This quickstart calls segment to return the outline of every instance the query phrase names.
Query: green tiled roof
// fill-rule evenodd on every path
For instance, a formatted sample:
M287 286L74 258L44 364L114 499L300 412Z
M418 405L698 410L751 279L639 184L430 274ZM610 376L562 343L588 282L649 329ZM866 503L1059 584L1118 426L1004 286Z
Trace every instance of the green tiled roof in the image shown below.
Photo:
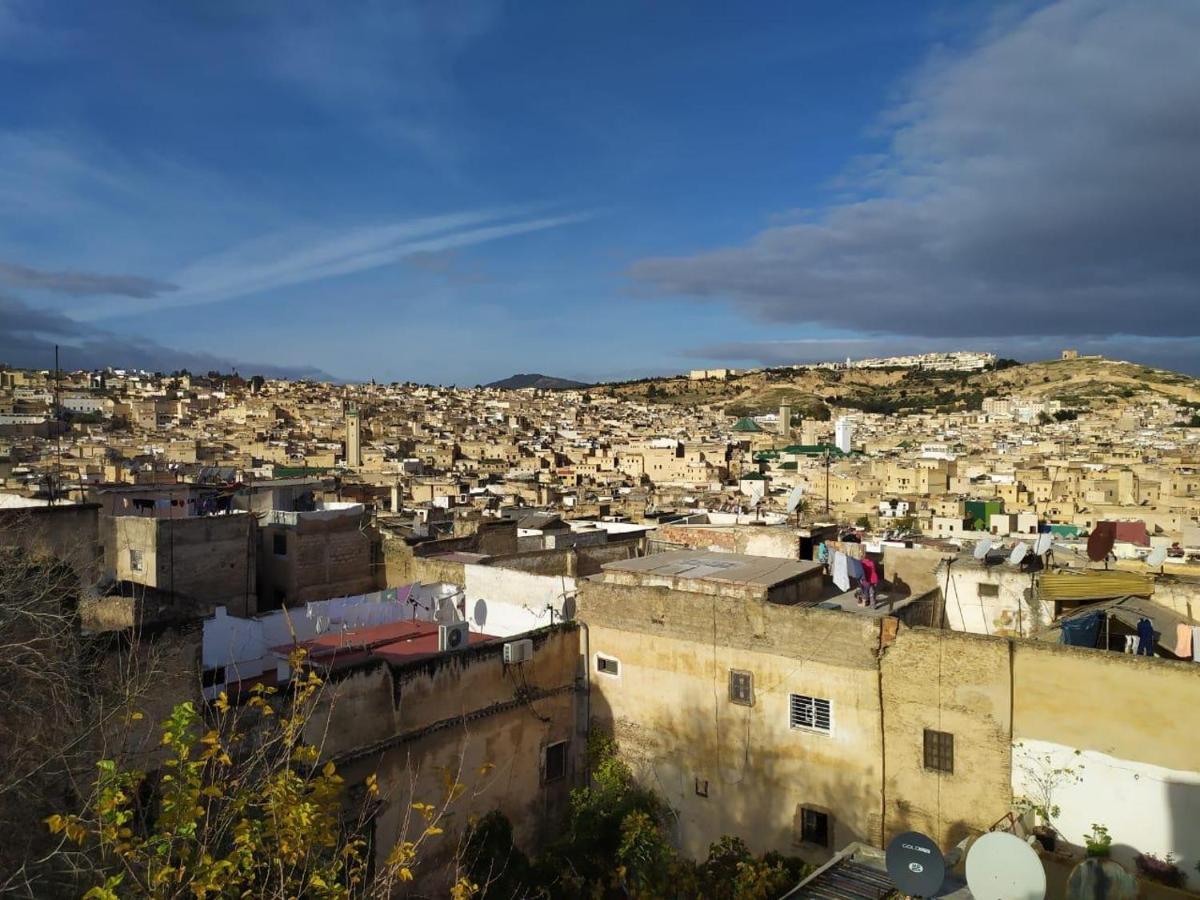
M761 432L762 428L752 419L748 417L743 417L736 422L732 429L734 432Z

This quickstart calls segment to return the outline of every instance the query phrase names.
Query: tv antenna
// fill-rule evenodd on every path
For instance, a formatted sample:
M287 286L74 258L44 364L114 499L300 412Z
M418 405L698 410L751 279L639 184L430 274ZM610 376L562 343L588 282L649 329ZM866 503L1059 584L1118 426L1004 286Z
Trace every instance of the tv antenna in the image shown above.
M912 897L925 898L935 897L941 890L946 874L945 860L938 846L928 837L918 832L909 831L896 836L887 846L885 861L887 873L898 890Z
M1025 841L1008 832L988 832L974 842L968 854L965 869L969 889L976 900L1044 900L1047 886L1045 869L1038 855Z

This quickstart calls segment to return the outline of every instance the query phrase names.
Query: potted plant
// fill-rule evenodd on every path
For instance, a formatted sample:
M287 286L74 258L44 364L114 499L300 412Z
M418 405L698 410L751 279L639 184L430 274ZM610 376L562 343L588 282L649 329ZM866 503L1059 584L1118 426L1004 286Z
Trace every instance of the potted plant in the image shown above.
M1079 784L1082 780L1082 765L1064 766L1051 753L1040 753L1031 751L1020 742L1014 745L1014 760L1018 765L1022 780L1028 793L1014 799L1014 809L1033 820L1032 833L1047 852L1053 852L1057 845L1058 831L1054 824L1061 811L1054 798L1061 787Z
M1186 883L1184 874L1178 865L1173 854L1169 851L1162 859L1153 853L1140 853L1135 858L1135 862L1138 873L1143 877L1170 887L1184 887Z
M1107 858L1110 854L1112 838L1105 826L1093 823L1091 830L1085 837L1085 844L1087 857Z

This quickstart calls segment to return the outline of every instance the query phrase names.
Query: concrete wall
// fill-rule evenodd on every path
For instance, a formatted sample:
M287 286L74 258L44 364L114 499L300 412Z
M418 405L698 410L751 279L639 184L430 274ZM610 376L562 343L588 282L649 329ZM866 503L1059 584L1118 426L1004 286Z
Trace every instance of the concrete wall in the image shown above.
M882 738L877 664L879 620L835 612L807 610L657 588L633 588L587 581L580 587L579 616L588 623L593 715L597 727L611 729L642 782L661 792L678 812L676 839L684 852L699 857L724 833L738 834L759 851L775 849L817 861L828 857L828 850L800 842L799 817L802 806L830 814L832 849L857 839L878 843L881 837ZM789 726L789 696L793 692L832 700L834 725L831 735L795 729ZM754 706L736 705L729 700L729 669L751 671L754 684ZM596 671L597 653L619 660L617 677ZM706 782L707 798L697 788Z
M960 558L950 565L948 580L944 566L941 571L947 628L971 633L1010 636L1028 636L1047 627L1053 622L1054 604L1041 602L1032 588L1031 576L1007 564L986 566L972 559Z
M259 556L259 609L277 608L279 592L283 593L285 605L292 606L314 601L369 592L378 587L376 574L372 566L372 534L363 527L360 515L347 513L325 517L319 513L299 514L295 525L273 524L260 527ZM287 543L285 556L276 554L274 545L276 534L283 535Z
M1079 770L1079 782L1063 781L1054 800L1062 809L1056 825L1068 841L1078 844L1094 822L1108 826L1114 842L1113 857L1129 865L1136 851L1175 854L1192 887L1200 884L1195 865L1200 859L1200 748L1195 735L1195 710L1200 708L1200 666L1193 663L1129 656L1033 642L1015 644L1013 738L1017 748L1012 775L1014 793L1027 794L1040 766L1071 767Z
M383 805L375 820L376 854L380 861L399 840L417 837L425 822L410 811L413 801L442 804L444 772L449 772L467 788L439 824L447 832L424 853L421 872L431 885L445 879L440 871L470 818L500 808L514 824L514 837L523 849L533 851L549 837L565 812L570 788L582 782L585 734L577 683L580 633L573 625L534 632L534 658L517 671L502 664L502 642L472 646L467 650L394 666L378 663L366 665L333 681L325 702L330 718L318 714L310 725L310 738L323 746L324 755L338 760L341 773L352 786L376 772ZM543 768L546 745L569 740L567 777L546 783Z
M575 594L576 579L565 576L543 576L517 570L486 565L465 565L464 570L465 614L473 629L497 636L515 635L563 620L566 597Z
M99 578L103 556L99 532L99 507L95 504L77 504L0 510L0 545L21 547L35 554L44 554L63 561L74 568L82 584L91 585Z
M883 545L883 559L884 577L893 589L902 594L919 594L944 584L944 577L939 581L938 565L947 554L941 551L919 548L906 548Z
M800 540L794 529L782 527L742 526L694 526L660 525L653 534L654 540L690 548L798 560Z
M164 602L156 605L156 617L197 618L212 614L216 607L225 605L233 615L251 615L256 609L255 577L256 521L249 513L231 515L179 518L161 518L130 516L106 517L103 521L106 571L117 580L154 589ZM141 554L140 570L132 566L132 550Z
M885 808L887 812L885 841L905 830L921 830L946 849L969 834L985 831L1010 809L1011 713L1010 643L945 630L901 628L886 649L880 663L885 731ZM924 729L954 734L954 773L929 770L924 767Z

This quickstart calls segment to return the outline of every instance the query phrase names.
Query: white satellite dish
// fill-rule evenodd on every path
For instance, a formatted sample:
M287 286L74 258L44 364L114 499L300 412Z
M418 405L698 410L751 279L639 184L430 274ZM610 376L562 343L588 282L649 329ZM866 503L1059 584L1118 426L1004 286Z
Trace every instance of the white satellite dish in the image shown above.
M786 511L790 514L796 510L800 503L804 493L804 489L803 485L798 485L792 489L788 496L786 506Z
M986 537L976 543L973 553L975 559L980 560L984 559L992 546L992 540Z
M750 497L750 506L756 506L761 502L764 496L765 488L762 482L755 482L754 486L751 488Z
M1026 555L1028 551L1028 545L1024 542L1019 542L1013 549L1008 558L1008 562L1013 565L1019 565Z
M1037 535L1033 548L1034 554L1040 556L1049 551L1053 542L1053 534L1048 532Z
M989 832L975 841L968 854L966 864L966 877L970 891L977 900L1044 900L1047 886L1045 870L1036 852L1024 841L1012 834L1004 832Z
M1167 547L1163 546L1159 546L1151 550L1145 561L1148 566L1153 567L1161 566L1167 558L1168 552Z

